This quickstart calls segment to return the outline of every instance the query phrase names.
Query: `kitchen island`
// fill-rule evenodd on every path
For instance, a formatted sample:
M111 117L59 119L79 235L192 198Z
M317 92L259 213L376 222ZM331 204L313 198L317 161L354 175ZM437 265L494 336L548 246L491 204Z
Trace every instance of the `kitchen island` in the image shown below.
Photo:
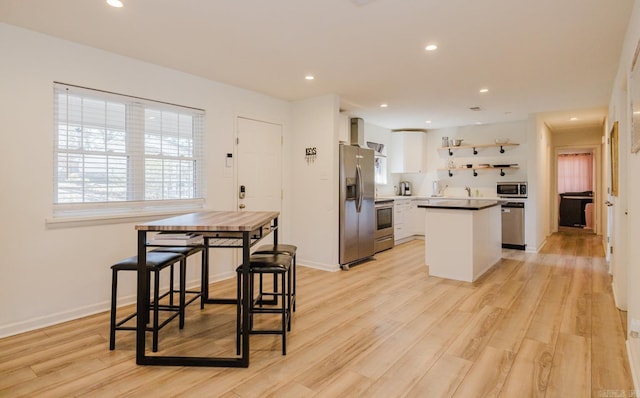
M433 276L462 281L473 282L501 259L501 202L497 200L467 199L448 200L430 199L418 204L418 207L426 209L425 222L425 261L429 268L429 274Z

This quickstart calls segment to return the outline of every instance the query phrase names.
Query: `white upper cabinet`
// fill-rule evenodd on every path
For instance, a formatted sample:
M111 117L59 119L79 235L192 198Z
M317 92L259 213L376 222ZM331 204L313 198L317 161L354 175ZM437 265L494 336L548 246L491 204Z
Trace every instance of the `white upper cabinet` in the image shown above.
M426 157L424 154L424 147L426 139L426 133L418 131L408 131L404 132L393 132L391 135L391 142L390 171L393 173L421 173L426 172Z
M350 128L351 130L350 116L345 113L339 113L339 121L338 140L340 143L349 144L350 142Z

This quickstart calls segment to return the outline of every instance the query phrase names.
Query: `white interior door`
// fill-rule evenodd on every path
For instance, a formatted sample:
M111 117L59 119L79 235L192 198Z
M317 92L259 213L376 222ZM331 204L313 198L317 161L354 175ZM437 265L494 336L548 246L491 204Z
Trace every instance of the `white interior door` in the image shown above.
M237 122L237 186L238 210L259 211L281 211L282 195L282 125L238 117Z

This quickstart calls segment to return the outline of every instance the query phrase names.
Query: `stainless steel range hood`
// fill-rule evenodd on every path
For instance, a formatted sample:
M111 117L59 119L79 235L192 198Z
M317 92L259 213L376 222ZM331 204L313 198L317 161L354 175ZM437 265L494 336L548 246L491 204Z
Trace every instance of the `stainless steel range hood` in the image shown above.
M355 146L364 147L364 120L361 118L350 118L350 145Z

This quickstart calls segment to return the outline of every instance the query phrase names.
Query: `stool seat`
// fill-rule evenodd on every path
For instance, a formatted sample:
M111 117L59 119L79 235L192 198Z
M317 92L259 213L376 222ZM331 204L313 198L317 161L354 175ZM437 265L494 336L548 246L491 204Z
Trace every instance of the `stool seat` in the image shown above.
M248 308L243 307L241 292L241 282L244 277L242 265L237 268L237 321L236 352L240 354L240 340L241 328L246 330L251 334L276 334L282 336L282 354L286 356L286 336L291 327L291 272L293 257L287 254L270 254L254 254L250 256L248 277L249 287ZM281 325L279 329L253 329L253 319L255 314L275 314L280 315ZM274 291L263 291L262 274L272 274L275 281L279 276L282 288L279 292L278 284L274 282ZM246 311L249 316L249 325L242 325L240 320L242 311ZM259 291L254 296L254 278L256 274L260 275ZM264 300L265 295L274 299L268 302ZM269 308L266 304L275 306ZM280 298L280 305L277 304Z
M253 272L287 272L291 266L292 262L292 256L285 254L255 254L250 257L250 270ZM239 266L237 271L242 272L242 266Z
M182 322L184 315L184 297L181 290L181 299L179 305L173 305L173 295L175 291L173 288L173 265L179 262L182 264L185 260L185 256L179 253L165 252L148 252L146 255L146 271L149 275L153 272L154 278L153 301L150 303L149 310L153 312L153 325L144 329L153 333L153 341L152 348L155 353L158 349L158 331L176 317L179 316ZM137 316L143 316L147 323L149 320L149 313L143 314L137 314L137 312L133 312L119 321L116 320L118 271L138 271L138 256L131 256L112 265L112 283L110 329L110 350L115 350L115 332L118 330L124 330L135 331L136 327L124 325L129 321ZM165 293L160 296L160 271L170 266L170 289ZM159 321L159 311L168 311L173 313L167 319L162 322ZM169 296L169 305L160 304L160 300L166 296ZM180 283L182 288L184 283L182 271ZM147 288L150 289L150 278L147 279ZM183 321L179 326L183 328Z
M252 254L261 254L280 253L287 254L291 256L294 256L298 248L294 245L288 244L279 244L275 245L271 244L272 245L262 245L257 248Z
M146 256L146 264L147 268L155 268L162 269L173 264L183 258L183 255L176 253L148 252ZM138 256L133 256L120 261L110 267L115 270L137 270L138 262Z
M295 312L296 310L296 281L297 265L296 258L297 246L290 244L266 244L258 247L253 253L254 255L261 254L285 254L289 255L293 257L292 282L291 300L292 304L292 311ZM274 279L274 286L276 282Z
M183 255L184 257L181 263L181 275L183 281L186 277L186 258L196 253L203 252L207 248L203 245L194 245L192 246L161 246L153 249L150 253L177 253ZM201 264L201 282L200 291L186 290L186 286L181 286L181 300L186 300L184 296L186 294L191 294L195 295L183 305L187 306L200 297L200 308L203 309L205 302L206 280L205 280L207 273L206 267L207 267L206 261L207 255L203 253ZM184 324L184 312L181 316L180 321L182 327Z

